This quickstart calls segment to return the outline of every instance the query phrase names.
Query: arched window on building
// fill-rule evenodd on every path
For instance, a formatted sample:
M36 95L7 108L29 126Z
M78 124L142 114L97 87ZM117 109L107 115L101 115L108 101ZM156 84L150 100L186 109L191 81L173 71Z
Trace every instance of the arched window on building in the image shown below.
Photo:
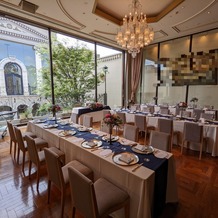
M22 76L22 72L21 68L17 63L9 62L4 67L5 80L6 88L7 95L23 95L23 85Z

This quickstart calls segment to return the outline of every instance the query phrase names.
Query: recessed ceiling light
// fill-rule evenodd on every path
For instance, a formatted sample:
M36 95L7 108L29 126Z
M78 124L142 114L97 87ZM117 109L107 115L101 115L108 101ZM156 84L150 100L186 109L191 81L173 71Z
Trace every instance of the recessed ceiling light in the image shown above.
M212 12L209 11L206 13L210 14Z

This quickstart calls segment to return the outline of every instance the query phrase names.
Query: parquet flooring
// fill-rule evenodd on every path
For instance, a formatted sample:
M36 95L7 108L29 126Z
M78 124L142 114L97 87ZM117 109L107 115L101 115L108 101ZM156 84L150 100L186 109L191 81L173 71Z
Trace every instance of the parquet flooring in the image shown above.
M201 161L198 160L199 153L191 150L185 150L183 155L180 154L180 147L174 145L172 153L174 154L176 165L176 171L179 199L179 204L167 204L161 218L218 218L218 158L211 157L211 154L204 154ZM36 191L36 176L33 169L32 171L32 175L30 180L22 175L21 170L21 165L17 165L9 153L9 137L5 136L4 140L0 140L0 218L26 217L27 218L32 217L36 218L40 217L53 218L60 218L60 193L54 185L52 187L50 204L47 204L47 176L46 167L44 167L42 178L40 180L39 192ZM64 217L66 218L71 217L71 202L70 193L68 190L66 198ZM28 173L28 165L27 161L25 167L27 176ZM81 214L77 214L77 218L82 218ZM144 140L142 137L140 140Z

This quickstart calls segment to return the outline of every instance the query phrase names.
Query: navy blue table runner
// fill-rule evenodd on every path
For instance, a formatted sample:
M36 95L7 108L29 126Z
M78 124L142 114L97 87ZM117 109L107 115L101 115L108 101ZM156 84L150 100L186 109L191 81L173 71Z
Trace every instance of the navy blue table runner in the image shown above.
M78 112L78 116L79 116L83 114L97 111L100 111L104 109L110 110L111 108L108 106L105 106L101 107L92 109L87 107L79 109Z

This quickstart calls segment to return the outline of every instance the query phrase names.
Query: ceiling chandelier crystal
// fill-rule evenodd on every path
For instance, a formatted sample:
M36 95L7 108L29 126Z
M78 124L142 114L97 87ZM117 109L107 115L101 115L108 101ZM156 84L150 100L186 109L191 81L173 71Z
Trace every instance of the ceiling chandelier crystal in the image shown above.
M142 6L139 1L140 0L134 0L131 2L133 3L128 6L130 7L129 11L130 11L128 15L126 15L123 19L123 24L121 28L116 37L116 40L118 44L127 49L129 53L131 53L133 58L135 58L138 52L139 54L140 50L140 49L149 44L153 41L154 35L153 29L148 26L146 19L146 15L141 11L142 7Z

